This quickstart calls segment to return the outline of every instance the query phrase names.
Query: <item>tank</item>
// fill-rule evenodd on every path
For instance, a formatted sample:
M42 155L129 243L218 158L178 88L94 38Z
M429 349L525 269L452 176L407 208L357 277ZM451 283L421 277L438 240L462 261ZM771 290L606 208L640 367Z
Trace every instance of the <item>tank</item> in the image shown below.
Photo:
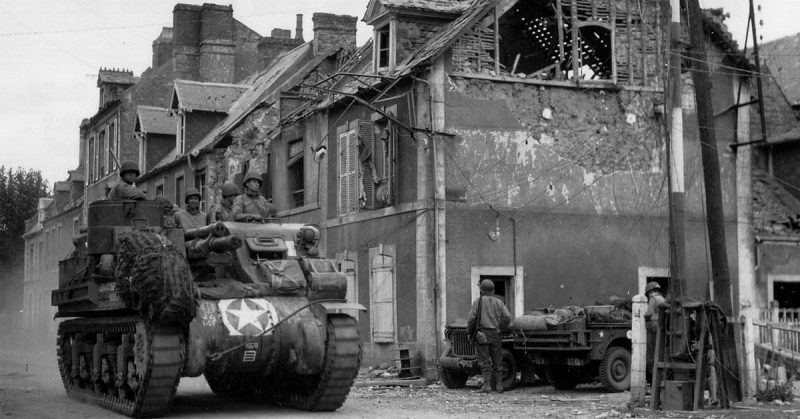
M75 240L72 255L59 262L59 288L52 292L52 304L58 308L57 363L67 395L133 417L151 417L167 415L181 377L204 376L213 392L221 396L243 398L310 411L334 411L343 404L358 373L362 348L353 314L365 308L345 301L347 280L335 261L319 255L320 230L314 225L280 223L277 219L249 223L223 222L188 231L176 227L173 217L155 201L99 201L89 204L87 226Z

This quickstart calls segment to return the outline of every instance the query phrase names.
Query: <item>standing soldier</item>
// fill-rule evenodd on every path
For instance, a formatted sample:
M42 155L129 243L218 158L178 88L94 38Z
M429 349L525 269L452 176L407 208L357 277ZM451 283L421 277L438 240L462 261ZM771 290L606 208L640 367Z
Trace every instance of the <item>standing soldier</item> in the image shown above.
M134 180L139 176L140 172L136 163L132 161L126 161L121 164L119 174L120 180L114 188L112 188L107 199L114 200L141 200L145 199L145 195L135 187L133 185Z
M651 378L654 362L654 357L656 340L658 328L658 308L667 305L666 299L661 293L660 285L653 280L646 285L645 292L648 302L648 308L645 317L647 333L646 338L646 367L647 376Z
M480 282L480 297L472 303L468 319L468 335L475 346L483 378L483 385L479 392L486 393L492 391L492 376L494 372L495 388L498 393L503 393L502 378L501 351L502 342L501 333L507 330L511 320L509 312L501 298L494 294L494 284L491 280L485 279Z
M243 221L260 220L266 218L274 217L277 212L275 206L269 202L260 194L260 190L262 182L260 175L254 170L249 170L243 182L244 188L244 193L237 197L233 205L232 214L234 221Z
M226 181L221 188L221 194L222 198L220 202L208 215L208 224L218 221L233 221L232 213L234 200L237 198L240 193L238 187L234 184Z
M186 208L177 212L174 216L179 220L181 227L185 230L189 230L205 226L206 225L207 215L200 210L200 203L201 197L200 193L197 189L192 187L187 189L185 195L185 200Z

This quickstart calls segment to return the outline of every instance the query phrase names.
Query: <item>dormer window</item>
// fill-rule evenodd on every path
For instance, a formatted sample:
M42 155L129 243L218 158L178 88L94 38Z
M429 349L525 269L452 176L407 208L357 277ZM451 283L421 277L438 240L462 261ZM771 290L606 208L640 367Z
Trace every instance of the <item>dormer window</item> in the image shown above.
M390 55L390 36L389 25L387 25L382 28L376 32L377 46L377 68L382 69L390 67L389 59Z

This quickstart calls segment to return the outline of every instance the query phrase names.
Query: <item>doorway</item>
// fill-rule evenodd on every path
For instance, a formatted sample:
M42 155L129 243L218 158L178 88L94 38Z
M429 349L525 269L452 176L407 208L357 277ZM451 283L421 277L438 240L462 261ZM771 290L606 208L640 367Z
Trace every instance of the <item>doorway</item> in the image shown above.
M480 296L479 285L480 281L484 279L488 279L492 280L495 286L495 294L502 297L505 304L512 316L517 317L523 315L524 307L523 279L524 275L522 266L477 266L472 266L470 269L469 285L470 289L470 302L474 301Z
M491 280L494 285L494 293L503 300L504 303L510 312L513 312L513 289L511 285L513 278L512 276L498 275L480 275L479 283L486 279Z

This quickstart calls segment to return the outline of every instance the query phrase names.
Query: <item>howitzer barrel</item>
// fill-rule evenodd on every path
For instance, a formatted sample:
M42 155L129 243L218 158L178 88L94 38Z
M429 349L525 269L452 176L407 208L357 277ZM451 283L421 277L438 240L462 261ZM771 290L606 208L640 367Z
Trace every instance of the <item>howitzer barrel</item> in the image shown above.
M226 236L230 233L222 222L217 222L203 227L198 228L185 231L184 236L185 241L212 236L219 237Z
M186 245L187 253L190 259L204 257L209 251L216 252L223 252L237 249L242 246L243 242L242 237L231 235L229 236L220 237L210 236L202 239L186 241Z

